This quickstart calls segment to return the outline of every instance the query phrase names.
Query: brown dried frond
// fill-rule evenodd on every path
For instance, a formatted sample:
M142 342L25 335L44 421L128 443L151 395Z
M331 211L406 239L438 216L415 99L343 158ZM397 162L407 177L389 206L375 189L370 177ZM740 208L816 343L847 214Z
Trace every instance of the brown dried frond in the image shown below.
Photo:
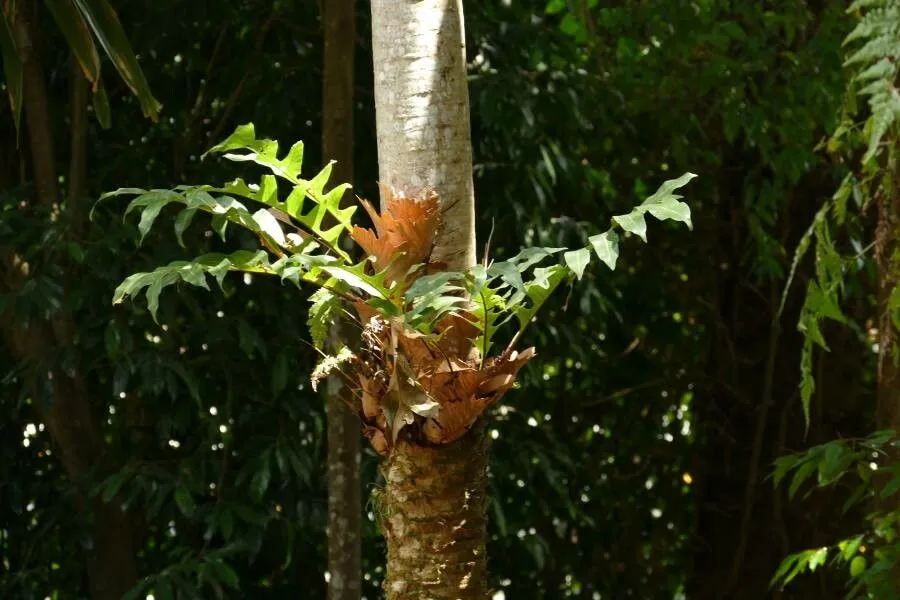
M471 339L478 333L478 328L464 316L447 317L437 328L442 334L435 338L412 331L399 320L387 321L366 305L357 307L365 323L360 354L367 363L357 376L361 400L360 413L366 425L366 435L379 452L388 453L402 431L406 431L410 438L433 444L446 444L462 437L484 412L512 387L518 370L535 355L534 348L487 359L482 365L479 354L473 351Z
M434 240L440 223L439 198L433 191L417 197L410 197L396 193L385 185L380 185L384 209L380 215L368 200L360 200L375 226L375 231L355 226L350 236L373 259L377 271L388 270L387 282L407 282L407 274L412 267L418 264L427 264L434 244Z

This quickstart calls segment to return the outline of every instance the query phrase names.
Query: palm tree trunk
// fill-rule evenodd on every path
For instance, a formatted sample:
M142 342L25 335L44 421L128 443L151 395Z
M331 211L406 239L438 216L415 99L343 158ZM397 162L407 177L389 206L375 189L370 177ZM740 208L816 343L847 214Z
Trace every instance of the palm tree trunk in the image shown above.
M415 2L372 0L372 25L377 138L380 182L411 197L419 197L423 191L434 190L440 197L441 223L430 260L444 263L449 270L464 270L475 262L474 195L462 1L458 0L423 0ZM381 494L380 516L388 547L387 572L384 587L388 600L432 598L437 599L484 598L488 595L486 559L486 469L489 450L482 426L477 424L461 439L445 446L427 446L401 437L382 466L386 484Z
M384 587L388 600L413 599L453 600L488 597L486 547L486 499L488 443L481 427L474 427L466 436L446 446L426 447L404 441L398 442L383 466L385 485L380 506L380 516L388 547L388 569Z

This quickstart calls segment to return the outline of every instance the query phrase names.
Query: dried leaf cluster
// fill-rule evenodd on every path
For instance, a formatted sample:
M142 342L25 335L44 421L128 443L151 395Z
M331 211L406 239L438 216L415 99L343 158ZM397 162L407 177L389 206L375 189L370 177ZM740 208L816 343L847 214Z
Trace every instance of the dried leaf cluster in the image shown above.
M533 347L521 352L513 351L483 360L472 341L481 333L471 314L464 309L445 315L436 325L434 335L425 335L407 326L402 318L387 318L368 304L359 302L354 305L363 326L360 350L352 370L358 398L357 409L364 422L364 433L378 453L388 454L401 433L421 443L445 444L460 438L488 408L512 387L519 369L535 355ZM444 266L430 261L434 240L440 225L439 199L433 192L410 198L382 186L384 211L379 215L367 201L363 204L373 220L375 231L355 227L351 235L373 260L375 270L388 273L387 280L406 289L420 276L442 270Z

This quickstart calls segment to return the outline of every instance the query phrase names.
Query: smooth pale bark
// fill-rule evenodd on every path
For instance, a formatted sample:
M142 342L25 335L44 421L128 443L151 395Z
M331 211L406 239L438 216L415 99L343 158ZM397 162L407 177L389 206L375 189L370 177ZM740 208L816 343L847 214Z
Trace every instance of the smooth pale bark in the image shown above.
M372 27L379 172L381 183L413 197L429 189L439 193L442 217L431 261L444 263L449 270L464 270L475 262L474 201L471 143L462 4L460 0L372 0ZM476 425L465 437L447 446L427 447L407 441L402 434L383 466L385 481L379 511L388 547L387 571L384 587L388 600L484 598L488 596L485 536L487 445L482 426Z
M466 72L462 0L372 0L372 30L379 176L382 183L411 194L424 189L433 189L440 195L443 225L432 256L434 260L446 263L450 270L459 270L471 266L475 262L474 201L468 91Z
M340 377L332 377L327 384L328 496L328 600L359 600L361 593L361 537L360 424L358 416L349 408L342 395L348 393ZM355 0L324 0L323 15L325 43L323 81L323 155L326 160L335 160L333 180L340 183L353 181L353 120L355 29ZM340 323L332 325L331 337L332 347L340 338Z

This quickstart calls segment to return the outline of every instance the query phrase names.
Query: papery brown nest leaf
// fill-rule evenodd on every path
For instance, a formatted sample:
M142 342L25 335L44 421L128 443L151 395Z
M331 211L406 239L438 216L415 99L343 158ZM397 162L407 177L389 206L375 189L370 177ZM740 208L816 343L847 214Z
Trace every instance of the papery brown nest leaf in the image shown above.
M507 357L492 359L482 371L471 369L453 372L436 372L423 378L422 384L441 406L437 417L426 419L422 429L424 435L431 443L444 444L454 441L463 436L482 413L514 385L516 375L523 365L535 355L534 348L529 348L519 354L514 352Z
M374 450L381 455L386 456L389 452L390 446L384 433L376 427L366 426L363 431L363 435L369 440Z
M429 192L416 199L396 194L388 187L380 184L384 210L380 215L368 200L360 200L375 226L375 231L355 226L350 237L373 259L377 271L387 270L386 280L390 283L406 280L409 269L418 264L427 263L432 250L436 233L440 222L439 200L437 193Z
M470 358L470 353L472 349L473 340L478 337L481 332L478 326L473 322L473 318L469 315L452 314L442 318L436 329L440 335L437 345L444 355L465 358Z

